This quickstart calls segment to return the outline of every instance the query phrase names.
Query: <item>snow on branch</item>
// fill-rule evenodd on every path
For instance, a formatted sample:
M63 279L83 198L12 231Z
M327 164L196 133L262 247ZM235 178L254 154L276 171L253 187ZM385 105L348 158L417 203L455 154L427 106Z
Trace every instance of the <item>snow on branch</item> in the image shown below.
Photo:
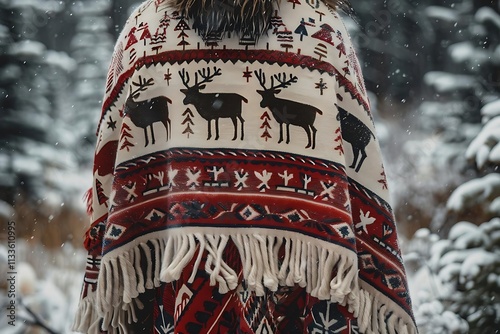
M492 102L485 104L481 109L481 114L483 117L483 123L486 123L495 117L500 116L500 98ZM500 52L500 47L499 50Z
M467 159L474 160L479 168L483 168L485 165L490 164L496 165L500 164L500 117L497 116L488 122L474 140L470 144L465 154ZM484 112L483 108L482 112Z
M476 21L480 22L481 23L491 22L493 24L500 30L500 15L493 9L489 7L482 7L476 12L475 17Z
M489 201L489 206L488 211L494 210L494 205L498 206L497 200L500 196L500 174L492 173L480 178L474 179L459 186L452 194L449 198L447 204L447 209L456 212L461 212L475 205L486 202L486 205Z
M446 72L438 71L432 71L424 74L424 81L426 85L434 89L438 93L443 94L457 92L470 91L474 91L480 88L479 84L474 76L470 75L462 74L454 74Z
M455 9L445 7L441 6L428 6L424 11L427 16L428 17L432 19L445 21L454 23L460 20L459 16L459 12Z

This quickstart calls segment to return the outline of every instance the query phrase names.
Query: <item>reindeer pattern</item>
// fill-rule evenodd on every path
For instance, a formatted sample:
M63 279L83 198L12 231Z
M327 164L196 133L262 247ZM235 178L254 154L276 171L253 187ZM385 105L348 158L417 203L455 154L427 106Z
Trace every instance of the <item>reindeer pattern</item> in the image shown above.
M367 148L371 141L376 139L371 129L371 118L360 119L348 113L346 109L340 106L342 101L322 103L302 87L312 80L305 80L296 69L284 69L279 72L258 66L253 69L246 65L241 67L242 72L250 73L248 84L234 83L234 69L230 70L221 64L213 66L202 65L166 70L173 74L168 85L160 82L164 79L165 66L159 66L153 71L149 71L151 78L140 77L132 81L124 107L124 115L130 119L131 125L143 131L145 146L153 146L172 141L171 145L188 145L199 138L215 145L223 145L232 141L238 141L242 143L240 147L271 148L286 151L290 149L311 151L318 155L334 155L333 145L329 147L326 143L333 142L335 130L340 129L342 140L352 148L352 163L348 162L351 169L358 173L369 156ZM316 80L333 91L341 89L333 80L322 77ZM154 127L156 123L162 124L165 130L160 135L163 139L158 142ZM206 124L203 130L202 122Z
M180 90L185 96L183 103L186 105L193 104L200 115L208 122L208 135L207 140L211 139L211 121L214 120L216 133L215 140L219 140L219 118L230 118L234 127L234 135L232 140L237 139L237 124L239 119L241 126L241 140L244 139L244 120L241 115L242 111L242 102L248 103L248 100L244 97L235 93L202 93L206 86L205 83L212 82L215 77L221 76L221 69L214 66L212 74L210 68L199 70L195 73L195 85L189 86L190 77L188 72L184 69L179 72L182 82L186 88ZM198 82L199 76L204 80Z
M111 119L123 118L123 124L113 138L118 139L118 164L131 156L175 147L234 148L266 149L278 152L289 152L329 159L343 164L350 173L381 173L367 168L366 164L383 166L376 154L371 154L372 149L377 149L372 120L359 66L345 28L325 16L325 7L310 12L301 6L293 7L286 3L280 12L289 14L280 16L278 11L274 14L268 37L256 41L250 34L227 39L215 36L205 40L197 35L189 20L165 8L158 11L158 23L148 22L151 32L157 31L154 38L136 41L140 37L132 30L117 48L110 73L108 94L121 102L109 108L115 112L106 114L102 119L104 125L112 123ZM127 68L133 74L121 81ZM138 15L137 23L142 20Z

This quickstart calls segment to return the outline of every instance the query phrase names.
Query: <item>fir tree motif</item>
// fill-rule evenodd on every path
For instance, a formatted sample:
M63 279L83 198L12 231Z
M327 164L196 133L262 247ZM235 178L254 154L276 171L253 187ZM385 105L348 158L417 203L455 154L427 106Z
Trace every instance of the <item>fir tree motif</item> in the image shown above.
M333 149L336 151L338 151L339 155L343 155L344 153L342 138L341 132L341 128L339 126L335 132L336 137L335 140L334 140L337 146Z
M291 48L293 48L293 38L292 31L288 30L285 26L284 30L280 31L277 32L278 41L284 43L280 44L281 47L285 48L285 52L289 52L287 51Z
M123 43L119 42L121 43L117 44L115 53L114 53L112 58L111 63L108 74L108 78L106 88L106 92L109 92L112 88L116 81L115 78L116 78L123 72L124 68L122 63L123 61L123 54L124 52L123 47Z
M102 186L102 184L97 178L96 180L96 192L98 201L100 205L105 204L106 208L107 206L108 198L104 193Z
M298 27L297 27L294 32L300 35L300 41L303 41L303 37L306 36L308 36L307 27L305 26L310 26L315 27L314 20L315 19L309 18L309 22L306 22L303 17Z
M246 78L246 82L248 83L250 78L252 78L253 74L252 76L252 71L248 69L250 68L247 66L245 71L243 73L243 77Z
M321 40L334 46L333 38L332 33L334 33L334 29L329 25L325 23L320 26L321 29L312 35L311 37Z
M150 32L148 23L141 22L141 23L138 28L137 31L142 32L140 38L141 41L144 41L144 46L148 45L147 44L147 40L152 38L151 32Z
M141 22L137 30L138 32L142 32L140 37L139 40L142 41L143 41L145 47L147 45L147 41L150 40L151 40L152 37L150 32L148 23ZM144 48L143 55L145 58L146 56L146 51Z
M248 50L248 47L251 46L255 46L256 44L256 38L250 33L244 33L242 37L240 38L239 45L245 46L245 50Z
M259 128L263 129L263 134L262 132L261 138L264 138L266 142L273 137L271 135L269 132L269 131L271 128L271 126L269 122L271 119L271 118L267 111L259 118L263 121L261 127Z
M125 50L127 50L131 47L137 43L138 43L137 37L135 35L137 28L134 26L130 31L127 36L128 36L127 44L126 45Z
M278 17L278 12L279 11L275 10L274 16L271 17L271 22L270 22L273 29L273 34L277 34L279 29L284 26L286 30L285 24L284 24L282 19L279 15Z
M190 36L187 35L185 31L187 30L191 30L190 28L183 17L181 16L178 23L174 29L174 31L180 31L179 35L176 37L181 39L181 41L176 45L181 46L182 46L183 50L184 51L187 45L191 44L185 40Z
M314 53L319 56L319 60L321 61L323 57L326 57L327 55L327 46L322 43L318 43L315 49Z
M320 94L321 96L323 95L323 91L327 89L328 88L326 84L323 80L323 77L322 79L321 77L319 82L315 84L315 88L320 90Z
M170 25L170 22L171 18L166 10L163 17L160 21L159 29L161 29L163 30L162 33L165 34L167 29Z
M126 149L129 153L130 149L130 147L134 147L135 145L129 141L129 138L133 138L133 137L130 132L131 132L131 128L126 124L124 123L121 130L120 137L120 142L122 142L122 145L120 146L120 150Z
M182 134L186 134L189 139L190 135L194 135L194 133L192 129L191 130L191 126L194 126L194 120L193 122L194 115L190 108L187 108L185 112L182 115L184 118L182 125L185 125L185 128Z
M211 31L205 38L205 45L210 47L212 50L220 45L219 44L219 43L222 39L221 33L216 31Z
M341 32L339 31L337 31L337 37L340 41L336 48L339 50L339 56L340 58L343 54L345 57L346 53L346 50L344 40Z

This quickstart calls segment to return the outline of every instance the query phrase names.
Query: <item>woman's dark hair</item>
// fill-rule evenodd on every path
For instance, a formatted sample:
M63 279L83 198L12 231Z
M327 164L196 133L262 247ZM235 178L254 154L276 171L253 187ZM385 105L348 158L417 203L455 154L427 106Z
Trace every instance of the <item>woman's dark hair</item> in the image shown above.
M279 4L280 0L171 0L171 5L182 15L188 18L194 22L193 28L197 30L200 36L205 39L210 36L216 35L220 37L233 33L250 36L257 39L268 31L270 27L271 18L274 13L275 3ZM333 10L350 8L350 3L346 0L322 0Z

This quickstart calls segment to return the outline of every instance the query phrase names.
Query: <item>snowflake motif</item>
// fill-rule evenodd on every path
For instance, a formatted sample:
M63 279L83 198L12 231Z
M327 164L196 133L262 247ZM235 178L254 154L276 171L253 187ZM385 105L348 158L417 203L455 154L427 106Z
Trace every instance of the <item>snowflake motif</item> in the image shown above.
M188 178L187 184L186 185L192 189L196 188L200 184L199 180L201 175L201 171L196 169L193 170L189 168L186 174Z
M248 186L246 183L248 179L249 175L248 172L247 172L242 169L241 171L234 171L234 174L236 178L236 182L234 188L235 186L238 190L242 190L243 188L247 188Z
M176 183L174 182L175 178L177 175L179 171L179 170L174 169L170 167L170 168L168 171L168 177L169 181L168 188L171 189L176 186Z
M337 185L337 183L328 182L320 181L320 183L323 189L319 196L324 200L322 201L326 201L330 199L333 199L334 197L333 191L336 189Z
M262 181L257 187L261 192L265 192L267 190L265 189L270 189L269 182L273 174L274 173L271 173L266 170L265 170L260 173L256 171L254 173L257 178L261 181Z
M355 225L355 228L358 229L363 229L363 230L367 235L368 233L367 226L373 224L376 220L376 218L370 217L370 211L367 211L365 214L362 209L361 211L360 209L360 219L361 221Z

